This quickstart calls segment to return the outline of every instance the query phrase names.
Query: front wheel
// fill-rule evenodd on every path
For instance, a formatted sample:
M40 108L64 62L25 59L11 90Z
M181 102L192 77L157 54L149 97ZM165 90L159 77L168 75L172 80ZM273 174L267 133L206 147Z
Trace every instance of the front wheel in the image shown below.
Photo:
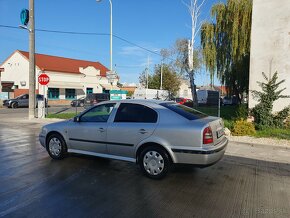
M66 153L66 144L63 138L63 137L58 134L53 134L48 138L47 143L47 150L51 158L59 160L64 158L64 157Z
M146 176L153 179L160 179L166 176L167 173L170 166L170 161L168 155L164 149L158 147L150 146L149 146L142 151L139 157L139 164L141 169Z
M16 102L12 103L11 107L14 108L12 109L18 108L18 104L19 103Z

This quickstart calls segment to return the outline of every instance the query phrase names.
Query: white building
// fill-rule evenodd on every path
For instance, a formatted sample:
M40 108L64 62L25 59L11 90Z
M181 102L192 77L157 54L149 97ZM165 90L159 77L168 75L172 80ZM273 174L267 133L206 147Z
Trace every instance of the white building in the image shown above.
M133 98L136 99L153 99L168 100L168 91L166 90L151 89L147 89L141 86L138 86L134 91Z
M257 83L265 81L262 75L262 71L268 76L273 75L277 70L279 81L285 78L285 82L280 87L280 89L286 87L286 90L280 94L286 95L290 95L290 17L290 4L289 0L281 0L277 1L271 0L253 0L252 24L251 43L249 90L261 90ZM274 103L273 111L278 111L282 109L286 106L290 105L290 98L280 99ZM251 93L249 93L249 107L252 108L257 104Z
M40 54L35 54L36 68L36 92L40 94L47 94L49 104L68 104L73 99L84 96L89 93L98 93L109 92L110 89L119 90L117 86L118 78L114 79L112 83L109 82L107 76L108 69L98 62L94 62L67 58ZM27 52L16 50L13 54L4 61L0 66L5 71L1 73L1 78L2 92L8 92L10 97L15 97L29 92L29 53ZM41 73L45 73L50 77L50 81L47 86L38 85L38 77Z

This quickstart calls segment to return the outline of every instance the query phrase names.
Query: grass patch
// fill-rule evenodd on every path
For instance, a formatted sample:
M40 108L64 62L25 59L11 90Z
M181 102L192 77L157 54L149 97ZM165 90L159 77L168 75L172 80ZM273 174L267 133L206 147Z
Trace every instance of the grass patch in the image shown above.
M66 119L70 119L76 116L76 113L60 113L58 114L49 114L45 117L47 118L51 118Z
M282 129L270 128L272 129L258 130L257 130L255 135L253 136L258 137L264 137L269 138L269 137L273 138L282 139L290 140L290 129Z
M233 120L237 117L236 112L238 108L238 106L221 106L220 111L220 116L225 120ZM195 109L204 113L211 116L218 116L218 107L204 106L199 106L194 108Z

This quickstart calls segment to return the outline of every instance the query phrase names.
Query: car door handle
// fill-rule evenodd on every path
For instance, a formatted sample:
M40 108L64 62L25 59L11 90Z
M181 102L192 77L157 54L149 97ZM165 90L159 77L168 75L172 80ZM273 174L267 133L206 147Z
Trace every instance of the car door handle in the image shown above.
M148 132L144 129L141 129L140 128L139 133L144 134Z
M103 128L99 128L98 131L103 132L106 130Z

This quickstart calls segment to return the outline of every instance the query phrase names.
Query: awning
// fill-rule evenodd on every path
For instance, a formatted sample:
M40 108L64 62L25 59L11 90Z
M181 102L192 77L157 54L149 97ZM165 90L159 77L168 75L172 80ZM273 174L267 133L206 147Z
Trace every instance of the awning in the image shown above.
M106 90L120 90L120 88L115 85L112 85L112 86L109 84L99 84Z
M48 83L48 87L51 88L62 88L77 89L83 89L84 87L81 83L73 82L65 82L55 81L51 81Z

